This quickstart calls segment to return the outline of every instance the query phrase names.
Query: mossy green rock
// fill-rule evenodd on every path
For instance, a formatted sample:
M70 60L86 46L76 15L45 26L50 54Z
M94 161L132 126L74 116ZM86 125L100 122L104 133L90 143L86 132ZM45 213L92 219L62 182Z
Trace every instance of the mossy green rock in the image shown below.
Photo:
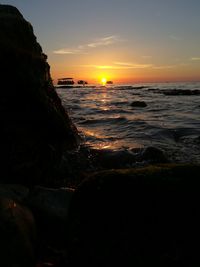
M123 266L200 266L199 252L200 228L199 210L200 204L200 166L196 165L175 165L161 165L135 169L103 171L92 176L83 182L76 191L73 197L69 217L70 218L68 228L69 241L68 245L70 266L114 266L118 265Z
M18 10L14 7L5 5L0 5L0 62L1 86L0 109L1 141L0 139L1 157L0 165L1 169L1 180L8 182L38 183L43 181L54 174L56 167L58 166L64 149L71 149L77 147L79 140L77 130L72 123L63 107L59 98L52 84L50 73L50 68L47 62L47 57L43 52L35 37L31 24L25 20Z

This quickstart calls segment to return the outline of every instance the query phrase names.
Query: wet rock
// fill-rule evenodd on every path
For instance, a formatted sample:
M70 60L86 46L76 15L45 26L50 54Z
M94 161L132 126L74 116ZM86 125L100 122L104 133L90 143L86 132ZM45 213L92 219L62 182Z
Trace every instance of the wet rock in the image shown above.
M171 165L149 166L150 167L136 169L116 170L105 171L97 173L86 180L79 186L73 197L69 215L68 232L69 240L68 244L69 266L113 266L117 265L124 266L196 266L200 265L199 253L200 223L199 214L200 196L199 192L200 184L199 176L200 166L194 165L175 165Z
M140 155L139 154L138 160L143 161L148 161L150 163L168 163L169 161L167 157L166 156L163 151L155 147L148 147L144 149Z
M68 212L70 204L74 191L75 190L71 188L67 188L55 189L36 186L31 191L26 202L26 203L33 213L35 218L39 233L40 238L44 239L53 245L58 247L63 245L63 243L66 243L66 231L67 231L66 227L68 216Z
M71 149L77 147L79 140L79 136L77 130L71 121L63 107L59 98L53 86L50 74L50 67L47 62L47 57L43 52L35 37L31 24L25 20L18 10L14 7L0 4L0 72L2 76L1 83L0 112L1 138L0 144L1 150L1 160L0 164L1 170L1 180L6 182L31 184L32 183L48 183L48 179L53 179L64 149Z
M94 148L91 152L94 158L94 165L98 166L101 168L109 168L107 169L116 168L116 169L130 167L136 160L136 155L130 150L116 150L118 151L106 149L98 150L94 150Z
M61 182L62 180L62 185L59 186L72 187L73 187L80 183L85 176L88 172L91 172L99 166L94 160L96 154L96 152L94 156L90 149L84 146L80 146L80 149L75 151L66 151L63 156L62 159L61 163L59 167L59 175ZM55 180L58 181L58 179Z
M191 89L193 90L187 89L172 89L174 88L169 89L165 89L153 88L149 88L148 91L150 91L154 93L158 93L171 96L178 96L178 95L182 96L187 95L185 96L196 95L200 95L200 90L198 89Z
M187 95L185 96L196 95L200 95L200 90L196 89L195 90L183 89L170 89L168 90L164 90L161 92L165 95L174 96L182 95L183 96Z
M21 203L25 201L29 194L29 189L26 187L21 185L13 184L0 184L0 197L3 197L13 199L13 200L18 202Z
M133 101L131 104L132 107L147 107L147 104L143 101Z
M36 240L35 225L33 217L30 211L25 207L20 205L16 202L10 198L0 197L0 251L0 266L9 267L19 266L20 267L31 267L35 266L36 262L36 257L35 244Z

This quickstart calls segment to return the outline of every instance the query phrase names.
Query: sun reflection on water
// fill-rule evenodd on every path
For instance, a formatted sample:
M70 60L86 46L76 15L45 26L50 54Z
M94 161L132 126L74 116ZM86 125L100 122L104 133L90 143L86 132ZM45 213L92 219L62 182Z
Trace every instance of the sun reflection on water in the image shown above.
M101 131L95 130L88 130L82 129L85 136L86 141L85 143L86 147L88 145L90 148L98 150L107 149L113 150L114 151L124 149L136 148L140 148L142 147L141 143L131 141L130 147L128 146L127 145L127 141L126 143L124 139L122 139L114 137L113 138L109 136L109 137L102 134L101 135ZM90 139L94 139L95 142L91 142L93 141Z

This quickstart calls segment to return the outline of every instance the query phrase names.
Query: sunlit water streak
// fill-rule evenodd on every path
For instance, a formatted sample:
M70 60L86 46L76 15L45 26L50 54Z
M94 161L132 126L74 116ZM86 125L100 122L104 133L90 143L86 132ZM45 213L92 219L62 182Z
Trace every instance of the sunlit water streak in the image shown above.
M108 148L116 150L121 149L143 148L149 146L154 146L161 149L174 161L188 162L200 162L200 95L181 95L175 96L162 94L163 90L185 89L196 90L200 90L200 83L153 83L149 84L141 84L123 85L104 87L89 87L78 88L56 89L62 100L64 106L75 124L84 137L86 146L99 149ZM145 101L148 107L134 107L130 105L134 101Z

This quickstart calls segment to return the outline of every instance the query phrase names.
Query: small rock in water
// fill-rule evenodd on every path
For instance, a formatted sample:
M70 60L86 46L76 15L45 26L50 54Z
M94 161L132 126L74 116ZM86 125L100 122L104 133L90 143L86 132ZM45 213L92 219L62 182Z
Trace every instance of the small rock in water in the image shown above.
M163 90L163 94L165 95L174 96L183 95L181 96L190 95L188 96L193 95L200 95L200 90L196 89L195 90L183 89L165 89L167 90Z
M133 101L131 104L132 107L147 107L147 104L143 101Z

